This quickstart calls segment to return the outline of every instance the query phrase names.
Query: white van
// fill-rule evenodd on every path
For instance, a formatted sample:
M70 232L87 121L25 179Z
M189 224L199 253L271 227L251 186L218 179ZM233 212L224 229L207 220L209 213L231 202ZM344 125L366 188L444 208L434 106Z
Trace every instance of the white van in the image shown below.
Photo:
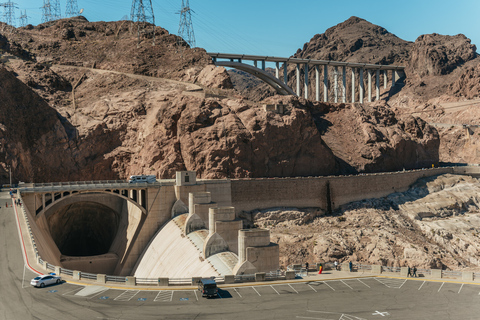
M133 175L129 177L129 183L152 183L156 182L156 176L154 175Z

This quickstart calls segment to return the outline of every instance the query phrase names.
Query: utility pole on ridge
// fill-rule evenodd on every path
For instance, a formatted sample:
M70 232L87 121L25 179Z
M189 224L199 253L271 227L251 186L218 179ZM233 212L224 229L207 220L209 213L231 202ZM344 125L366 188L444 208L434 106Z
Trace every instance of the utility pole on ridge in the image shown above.
M186 44L192 48L196 46L195 36L194 34L193 25L191 17L192 11L189 4L189 0L182 0L182 7L179 13L180 15L180 20L178 33L177 44L180 47Z
M65 16L67 17L71 17L76 16L79 14L78 3L77 5L77 0L67 0Z
M25 9L24 12L21 12L21 16L19 17L20 23L20 27L24 27L28 25L28 17Z
M132 0L131 18L132 22L137 23L137 33L138 39L137 48L140 43L140 37L141 29L144 34L147 27L147 23L153 24L153 45L155 45L155 20L154 13L151 0Z
M48 22L54 20L53 18L52 11L52 7L50 1L51 0L43 0L43 6L41 7L42 11L42 23Z

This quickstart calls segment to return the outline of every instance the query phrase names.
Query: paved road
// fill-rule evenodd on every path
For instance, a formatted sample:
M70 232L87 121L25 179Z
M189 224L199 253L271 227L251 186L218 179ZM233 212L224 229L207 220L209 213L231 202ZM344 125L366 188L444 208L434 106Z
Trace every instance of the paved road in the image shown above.
M193 290L139 291L93 286L82 286L66 283L45 288L34 288L28 285L28 281L35 275L25 268L13 208L4 208L9 195L0 193L0 271L3 276L0 286L0 319L110 319L290 319L346 320L399 319L447 319L478 320L480 312L480 286L455 283L383 278L368 278L341 280L318 281L307 283L277 284L258 286L245 285L221 290L219 299L203 299Z

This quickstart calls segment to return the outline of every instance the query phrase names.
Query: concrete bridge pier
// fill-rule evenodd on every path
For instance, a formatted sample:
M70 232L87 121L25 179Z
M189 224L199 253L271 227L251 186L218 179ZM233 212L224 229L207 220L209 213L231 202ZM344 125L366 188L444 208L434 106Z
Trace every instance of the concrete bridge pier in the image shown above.
M359 70L359 82L360 80L359 87L359 97L360 103L363 103L364 97L364 70L365 69L361 68Z
M367 70L368 74L368 102L372 102L372 70L370 69Z
M308 99L309 93L309 68L308 63L306 63L304 69L304 95L305 99Z
M296 66L296 95L299 96L300 96L301 92L300 91L300 64L297 63Z
M392 70L392 82L391 87L394 87L396 82L396 71L394 70Z
M380 71L378 68L376 71L376 100L378 101L380 98Z
M320 101L320 74L319 65L315 65L315 74L316 84L315 82L316 88L316 101Z
M336 65L334 68L334 99L335 103L338 103L338 68Z
M324 102L328 102L328 66L326 65L324 65Z
M388 76L387 75L387 70L383 70L384 84L384 89L387 89Z
M342 68L342 102L345 103L346 103L346 68L344 65Z

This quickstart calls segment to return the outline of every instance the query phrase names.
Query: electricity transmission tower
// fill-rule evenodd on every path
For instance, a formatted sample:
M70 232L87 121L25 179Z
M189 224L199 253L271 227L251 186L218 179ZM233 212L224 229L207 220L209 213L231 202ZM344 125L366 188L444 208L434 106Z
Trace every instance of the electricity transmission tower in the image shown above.
M15 27L15 9L18 9L17 4L12 2L13 1L9 0L8 1L4 3L0 3L0 6L4 6L3 22L4 22L8 25Z
M140 32L144 33L147 28L147 24L150 23L153 27L153 45L155 45L155 20L154 13L151 0L133 0L132 3L131 16L131 20L135 23L137 23L137 33L138 39L137 48L140 43Z
M48 22L54 20L52 13L52 6L50 2L50 0L43 0L43 6L41 7L42 11L42 23Z
M77 5L77 0L67 0L66 11L65 13L66 17L71 17L76 16L79 14L78 3Z
M61 19L61 11L60 4L59 0L51 0L52 10L52 15L54 20Z
M194 34L193 25L191 17L191 13L194 11L190 9L189 0L184 1L182 0L182 7L179 13L180 15L180 19L178 35L177 42L178 46L181 47L187 43L191 48L196 46L195 36Z
M25 9L23 13L22 11L21 14L19 18L20 22L20 26L23 27L27 26L28 24L28 17Z

